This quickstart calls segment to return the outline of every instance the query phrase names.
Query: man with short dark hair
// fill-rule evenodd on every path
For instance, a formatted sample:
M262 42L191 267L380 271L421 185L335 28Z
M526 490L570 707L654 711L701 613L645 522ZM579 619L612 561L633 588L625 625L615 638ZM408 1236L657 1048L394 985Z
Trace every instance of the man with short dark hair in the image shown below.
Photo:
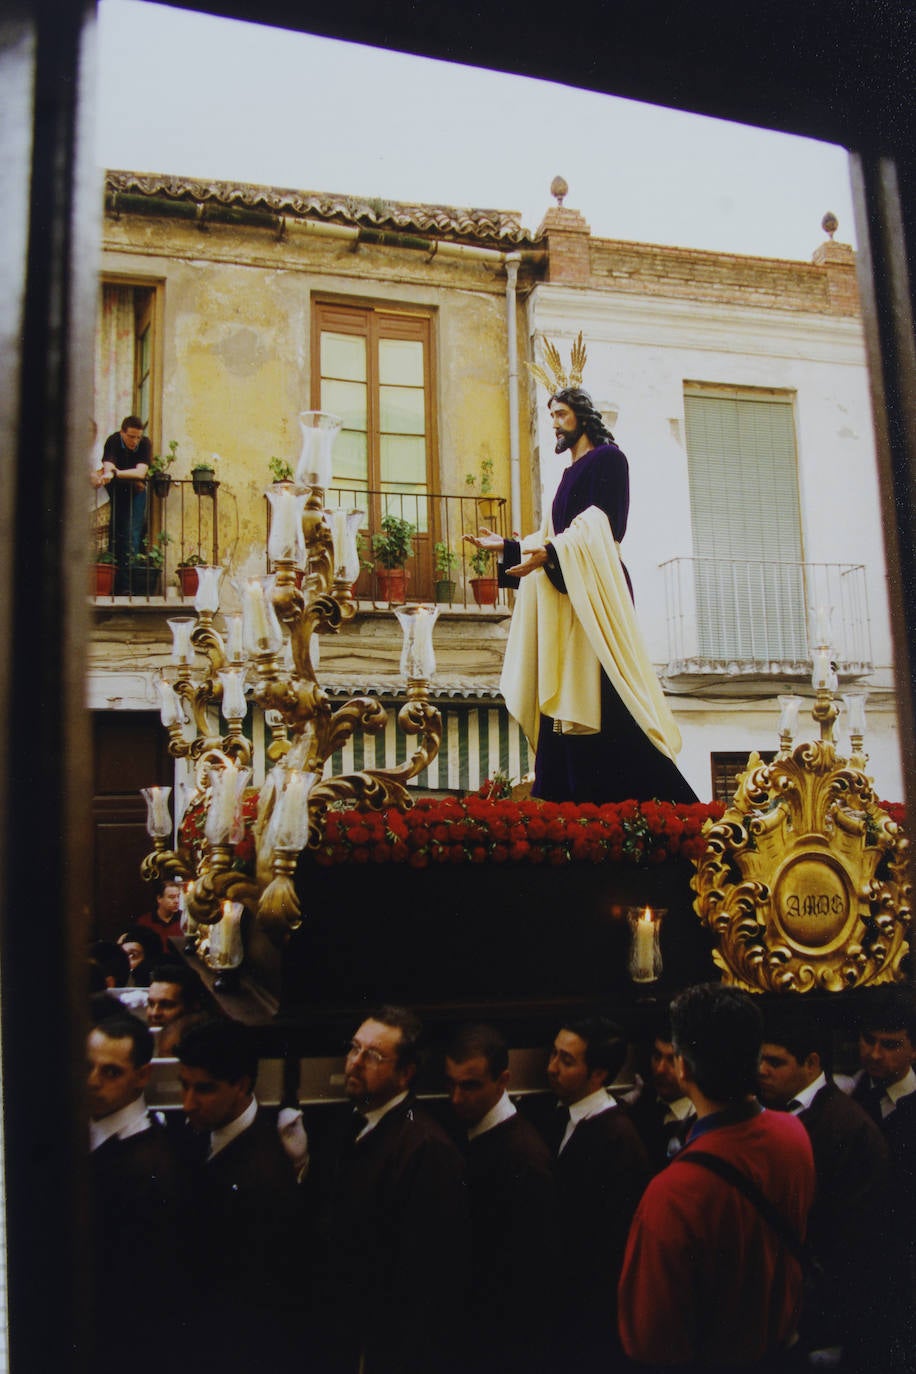
M653 1172L659 1172L683 1146L688 1130L696 1118L694 1106L679 1084L674 1068L675 1051L671 1037L670 1024L667 1017L656 1026L647 1066L649 1079L630 1109L631 1118L646 1148Z
M118 569L117 591L130 590L129 569L131 560L140 550L146 512L146 478L151 460L151 442L144 432L144 422L138 415L127 415L121 422L120 430L108 436L104 444L101 464L104 480L107 484L111 501L111 543Z
M555 1189L550 1151L535 1128L518 1112L508 1096L509 1054L505 1038L491 1025L469 1024L455 1030L445 1048L445 1075L451 1107L465 1134L471 1217L472 1257L467 1319L461 1341L467 1369L482 1374L533 1374L541 1366L543 1315L548 1306L555 1255Z
M295 1348L294 1322L304 1298L300 1248L302 1244L300 1195L295 1170L281 1145L275 1122L261 1111L254 1091L259 1060L251 1029L232 1021L211 1020L192 1026L176 1047L184 1113L199 1148L188 1147L192 1203L187 1233L194 1257L193 1321L190 1338L195 1352L211 1368L242 1373L290 1356Z
M856 1351L864 1324L874 1314L887 1195L888 1151L880 1131L864 1110L833 1083L828 1074L830 1060L826 1039L809 1012L782 1012L767 1017L758 1070L760 1096L765 1106L793 1112L803 1124L811 1140L817 1177L816 1197L809 1216L808 1241L825 1274L816 1291L808 1294L800 1326L800 1337L807 1351L844 1348L855 1369L868 1354L870 1338Z
M203 993L203 986L195 972L183 964L159 964L151 970L146 1006L147 1012L147 1024L155 1031L182 1017L192 1014L200 1009Z
M915 1370L916 1322L912 1314L916 1308L916 1071L916 992L910 985L892 984L864 991L859 1004L858 1043L861 1070L851 1095L868 1113L885 1136L889 1154L889 1204L885 1219L883 1265L885 1280L882 1308L884 1315L872 1338L876 1345L879 1337L888 1349L884 1358L889 1368Z
M622 1343L628 1356L639 1363L696 1369L758 1367L781 1356L794 1341L802 1296L802 1265L793 1248L802 1242L816 1183L812 1151L805 1128L791 1115L763 1110L755 1095L762 1030L761 1012L749 995L727 985L705 984L686 989L670 1005L677 1079L696 1107L697 1119L682 1150L649 1184L633 1220L620 1281L618 1306ZM782 1235L760 1207L774 1207L786 1235ZM758 1194L756 1202L743 1188Z
M412 1089L418 1065L421 1023L409 1009L383 1005L363 1020L349 1044L344 1067L344 1089L351 1106L313 1171L320 1223L316 1261L314 1326L322 1346L318 1366L324 1374L433 1374L453 1366L456 1334L462 1326L470 1244L467 1190L462 1157L452 1141L417 1101Z
M143 914L137 918L134 924L152 931L159 939L162 955L174 955L170 940L182 934L181 925L181 908L182 886L179 880L173 877L166 877L157 884L154 910Z
M91 1187L96 1351L98 1367L111 1372L124 1370L124 1349L132 1349L137 1338L136 1296L157 1294L157 1320L165 1340L175 1339L173 1296L181 1286L179 1224L183 1199L178 1170L164 1132L147 1110L144 1092L149 1080L153 1038L142 1022L122 1011L94 1026L87 1039ZM151 1353L143 1343L130 1364L146 1372L156 1367ZM162 1275L169 1274L169 1282L160 1293Z
M619 1105L608 1090L625 1064L629 1046L616 1025L601 1016L568 1020L556 1033L546 1075L559 1104L553 1136L558 1197L557 1253L570 1258L553 1277L555 1286L551 1315L556 1318L555 1367L570 1371L612 1368L619 1355L614 1314L616 1288L630 1223L649 1174L647 1155L625 1107Z

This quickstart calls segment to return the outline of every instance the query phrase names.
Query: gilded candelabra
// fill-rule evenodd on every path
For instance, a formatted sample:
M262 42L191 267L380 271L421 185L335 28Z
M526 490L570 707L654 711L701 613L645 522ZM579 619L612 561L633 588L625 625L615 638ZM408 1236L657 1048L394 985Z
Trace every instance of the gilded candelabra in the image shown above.
M199 567L194 619L172 619L174 681L163 673L159 683L162 722L169 734L169 753L194 765L196 786L188 804L204 814L204 839L197 861L186 847L170 848L169 788L144 788L154 849L143 859L143 876L150 879L169 874L187 879L185 901L190 922L206 927L224 918L225 903L242 904L278 942L301 923L302 911L294 879L300 852L320 842L328 806L353 800L371 808L411 806L407 783L435 759L441 742L442 718L430 701L430 680L435 670L431 638L438 608L417 604L396 610L405 635L400 669L407 679L407 699L398 716L399 726L417 745L401 765L324 777L325 763L358 729L374 735L384 730L388 714L375 697L356 697L334 710L317 680L317 636L335 632L356 613L352 589L360 571L356 537L363 511L324 510L324 494L331 477L331 449L341 421L321 411L300 415L303 443L294 481L270 489L271 517L267 551L273 572L267 579L250 579L242 590L242 615L224 616L224 630L216 628L222 568ZM242 732L250 696L264 712L271 739L265 751L272 765L261 788L252 833L256 856L253 876L233 869L233 845L241 836L241 805L252 771L252 745ZM214 732L213 714L218 706L226 725L223 735Z
M707 827L707 848L692 881L697 915L720 940L712 955L725 981L755 992L832 991L903 979L911 916L906 837L878 801L865 770L865 693L844 695L850 756L838 756L833 730L841 709L835 695L838 686L829 646L829 614L819 611L813 658L811 719L819 728L820 739L793 744L801 697L780 697L779 752L770 764L751 754L730 806L720 821Z

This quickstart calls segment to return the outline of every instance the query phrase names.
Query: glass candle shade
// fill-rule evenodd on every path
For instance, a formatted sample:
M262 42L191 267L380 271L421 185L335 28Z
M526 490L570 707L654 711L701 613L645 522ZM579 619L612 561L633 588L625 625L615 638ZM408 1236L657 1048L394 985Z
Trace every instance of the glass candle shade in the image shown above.
M244 953L241 929L241 920L244 909L243 904L224 899L222 906L222 917L210 926L209 937L209 945L206 961L209 967L215 970L227 970L239 967L243 961Z
M218 677L222 685L222 715L227 722L233 720L243 720L247 714L248 705L245 695L245 675L243 670L238 668L219 671Z
M157 684L160 700L160 717L162 725L167 728L173 725L180 725L184 723L184 717L179 699L172 686L165 678L160 678Z
M210 769L211 797L204 828L206 838L211 845L224 845L229 843L232 833L236 828L244 792L252 771L247 768L237 768L230 760L224 767Z
M439 609L438 605L411 605L393 609L403 631L403 644L399 672L409 678L430 680L437 670L432 643L432 634Z
M842 699L845 706L847 715L846 720L847 728L850 735L860 741L864 737L866 726L866 716L865 709L868 697L868 692L844 694Z
M299 414L299 423L302 436L302 443L295 476L296 484L301 487L316 487L323 490L330 486L332 475L332 451L334 441L342 426L342 421L338 416L320 411L306 411Z
M278 848L299 851L307 844L309 829L308 797L320 774L291 768L287 774L284 787L277 803L276 826L274 833L274 845Z
M194 652L191 642L191 636L196 624L194 619L186 617L178 619L171 619L167 621L172 635L172 645L171 662L179 666L188 666L192 664L194 656Z
M829 648L831 643L831 626L833 611L833 607L820 605L815 608L815 648Z
M197 567L198 583L194 601L195 609L198 613L208 613L215 614L219 607L220 585L223 570L218 567L201 565Z
M815 691L822 690L834 691L837 686L837 678L831 664L831 652L829 647L815 647L812 677L812 685Z
M282 641L282 632L262 583L256 579L252 579L247 582L244 592L243 607L243 641L249 653L254 654L265 652L275 653L280 649Z
M796 736L799 712L803 698L792 695L780 695L778 699L780 714L778 729L779 735L787 738L790 742Z
M324 512L331 526L333 545L333 580L353 584L359 578L360 564L357 537L365 512L361 510L347 510L337 508Z
M646 907L629 907L627 914L630 931L630 944L628 962L628 973L634 983L644 984L656 981L662 973L662 959L660 945L660 934L662 920L666 913L665 909Z
M141 793L147 805L147 832L153 838L166 838L172 834L172 824L169 808L169 801L172 789L170 786L154 786L141 789Z
M302 563L305 551L302 528L302 514L306 498L305 494L296 494L291 488L282 486L268 490L266 494L271 506L271 519L268 543L268 553L272 562L291 560L298 565Z

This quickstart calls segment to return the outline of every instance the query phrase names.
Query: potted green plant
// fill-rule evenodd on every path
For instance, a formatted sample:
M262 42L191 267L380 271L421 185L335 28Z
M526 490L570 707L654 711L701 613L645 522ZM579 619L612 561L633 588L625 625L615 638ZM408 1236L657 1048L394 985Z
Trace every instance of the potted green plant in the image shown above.
M455 599L456 583L453 575L455 566L458 562L458 555L451 549L446 541L437 541L434 545L434 564L436 576L434 587L435 602L440 603L450 603Z
M198 585L197 567L206 566L206 560L198 554L192 553L180 561L176 566L176 578L183 598L196 596Z
M480 605L495 605L498 593L498 579L495 574L492 551L476 547L469 560L470 566L475 576L469 580L476 603Z
M191 478L194 491L198 495L214 496L219 483L216 479L216 471L215 464L217 460L217 455L213 454L210 460L202 460L193 466L191 470Z
M477 498L477 506L479 515L483 520L493 519L499 509L500 499L493 495L493 481L494 463L491 458L486 457L481 460L479 472L479 477L472 473L466 473L465 482L468 487L477 488L479 479L479 494Z
M292 481L294 474L292 466L287 461L276 456L272 456L269 460L268 464L272 477L273 482L278 483L284 483Z
M130 567L130 594L150 597L161 595L162 573L165 560L165 549L172 539L168 532L163 530L157 536L151 545L145 538L138 553L132 556Z
M169 494L172 479L169 469L177 459L178 442L173 440L168 443L168 452L164 454L155 454L152 458L149 466L148 477L154 494L161 499L165 499Z
M378 598L391 604L402 604L406 598L407 572L405 564L414 554L412 538L417 532L415 526L401 517L388 513L381 519L381 531L372 536L372 550L377 564Z
M116 569L114 554L109 550L103 550L96 553L94 563L90 565L90 594L96 597L109 596L113 594Z

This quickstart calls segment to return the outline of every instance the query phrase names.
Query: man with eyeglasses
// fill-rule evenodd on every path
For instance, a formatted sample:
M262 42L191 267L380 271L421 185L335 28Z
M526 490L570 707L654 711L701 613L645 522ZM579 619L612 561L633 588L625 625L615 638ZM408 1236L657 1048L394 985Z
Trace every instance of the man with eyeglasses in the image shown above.
M417 1102L412 1088L418 1065L421 1023L409 1009L384 1005L362 1022L346 1049L344 1091L352 1106L314 1168L313 1182L317 1195L317 1235L314 1325L321 1345L317 1367L328 1374L435 1374L455 1367L450 1355L456 1323L460 1323L469 1256L469 1213L462 1156L444 1131Z

